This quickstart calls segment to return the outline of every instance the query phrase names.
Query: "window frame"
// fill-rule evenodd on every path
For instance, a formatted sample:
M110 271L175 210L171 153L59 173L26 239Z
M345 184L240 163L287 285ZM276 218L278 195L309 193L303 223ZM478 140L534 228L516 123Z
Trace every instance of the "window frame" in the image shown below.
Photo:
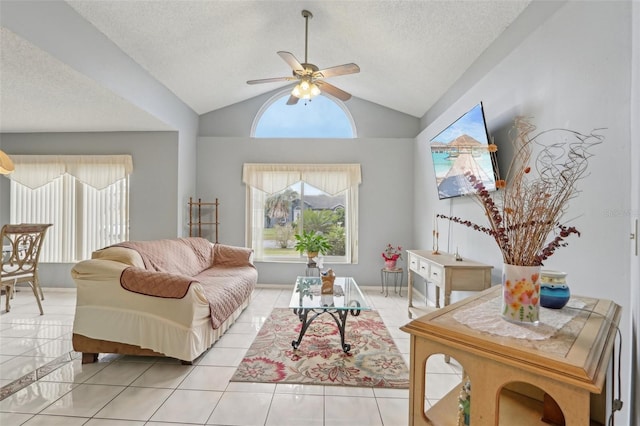
M262 254L262 246L256 247L255 243L262 241L256 237L264 231L264 205L268 196L284 190L301 181L332 195L345 192L345 256L323 257L323 260L333 263L358 264L358 208L359 200L358 187L361 182L361 172L359 164L265 164L245 163L243 170L243 181L246 186L246 207L245 244L254 250L255 260L259 262L276 263L282 262L295 263L303 263L306 258L301 255L286 257L267 257ZM321 178L323 173L335 173L338 183L333 181L325 186L314 185L313 179ZM283 180L269 178L278 175ZM304 197L303 190L300 197Z
M250 134L250 138L263 139L265 137L255 137L256 130L264 113L275 103L281 99L286 97L288 99L292 88L288 87L277 92L266 101L263 104L256 114L252 123ZM324 92L317 96L323 96L334 103L342 110L351 126L353 136L349 137L354 139L358 137L355 122L349 110L346 106L343 101ZM305 136L297 136L293 135L288 137L300 139L322 137L327 137L322 135L303 137ZM276 136L279 137L286 137L284 136Z

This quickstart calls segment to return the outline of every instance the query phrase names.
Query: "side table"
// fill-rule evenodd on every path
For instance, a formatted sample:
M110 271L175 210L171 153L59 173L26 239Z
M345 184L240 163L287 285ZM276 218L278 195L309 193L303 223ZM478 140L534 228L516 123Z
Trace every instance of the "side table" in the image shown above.
M620 319L621 308L612 301L575 296L585 307L549 339L536 341L492 334L462 324L455 319L456 314L465 315L470 309L500 297L500 286L496 286L481 293L414 320L400 329L410 334L410 376L409 425L456 425L459 386L425 411L425 391L430 384L426 371L427 359L434 354L450 355L460 362L471 382L472 396L470 408L470 425L538 425L549 407L543 399L505 389L512 383L519 382L535 386L554 399L567 426L588 426L591 419L603 425L606 419L605 404L606 392L604 388L607 367L611 357L617 325Z
M402 296L401 292L403 280L404 272L402 268L389 269L385 267L381 269L381 281L382 289L381 293L385 293L385 289L386 291L385 298L389 293L389 284L391 280L393 280L394 292ZM399 291L397 287L399 283Z

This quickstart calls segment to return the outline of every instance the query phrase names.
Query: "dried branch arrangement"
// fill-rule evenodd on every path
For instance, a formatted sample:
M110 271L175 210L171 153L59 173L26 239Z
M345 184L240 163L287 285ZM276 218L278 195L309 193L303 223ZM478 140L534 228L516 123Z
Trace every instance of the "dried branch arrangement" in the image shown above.
M492 236L501 250L504 263L525 266L539 266L559 248L567 245L566 238L572 234L581 235L575 227L563 224L561 220L568 207L568 202L579 194L577 184L586 174L592 148L603 141L604 137L596 133L599 129L594 129L589 135L566 129L552 129L533 134L536 129L525 117L517 117L509 135L514 147L514 155L505 178L497 178L496 187L503 189L494 193L487 191L482 181L469 172L466 178L475 191L473 196L487 215L489 226L481 226L464 219L442 215L437 216L469 227ZM534 146L538 149L535 159L530 163ZM494 153L498 148L492 143L488 149Z

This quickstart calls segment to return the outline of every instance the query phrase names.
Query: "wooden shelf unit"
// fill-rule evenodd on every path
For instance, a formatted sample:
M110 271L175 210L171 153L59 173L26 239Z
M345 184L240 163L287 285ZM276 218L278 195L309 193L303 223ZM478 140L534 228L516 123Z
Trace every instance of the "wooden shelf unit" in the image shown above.
M189 209L189 219L188 223L189 227L189 237L202 237L202 226L214 226L215 241L212 242L218 243L219 228L219 201L217 197L214 202L203 202L199 197L197 203L191 196L188 203ZM214 221L212 222L203 222L202 219L203 207L213 207Z

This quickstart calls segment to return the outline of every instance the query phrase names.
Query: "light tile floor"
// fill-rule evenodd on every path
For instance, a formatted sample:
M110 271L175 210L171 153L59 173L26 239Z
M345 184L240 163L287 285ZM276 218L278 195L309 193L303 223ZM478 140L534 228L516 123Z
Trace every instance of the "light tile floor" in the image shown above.
M288 307L290 289L261 287L255 291L251 304L222 338L190 366L166 358L101 355L97 363L83 365L72 348L71 339L75 302L75 289L45 289L44 315L40 316L32 294L26 288L16 294L9 314L3 310L0 316L0 388L26 376L34 383L0 400L0 425L5 426L23 425L156 426L183 424L196 425L355 425L359 426L376 425L399 426L408 424L408 390L274 384L232 383L228 381L273 307ZM387 297L381 295L379 287L362 287L373 307L379 312L401 352L409 365L409 336L398 328L410 321L407 315L407 299L392 293ZM442 357L430 357L427 366L428 382L426 407L434 403L460 382L462 368L453 360L447 365ZM30 376L37 368L42 377ZM4 294L1 301L4 308Z

